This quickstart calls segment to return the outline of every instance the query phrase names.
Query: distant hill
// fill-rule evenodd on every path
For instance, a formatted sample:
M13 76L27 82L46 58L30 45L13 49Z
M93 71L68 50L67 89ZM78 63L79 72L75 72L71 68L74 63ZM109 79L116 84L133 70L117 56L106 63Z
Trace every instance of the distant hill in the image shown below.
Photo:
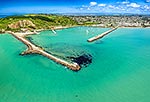
M11 16L3 18L0 18L0 32L11 30L12 31L19 31L23 28L30 29L30 30L39 29L49 29L55 26L68 26L77 25L77 22L74 20L66 16L57 15L53 15L39 14L27 14L29 15L17 16Z

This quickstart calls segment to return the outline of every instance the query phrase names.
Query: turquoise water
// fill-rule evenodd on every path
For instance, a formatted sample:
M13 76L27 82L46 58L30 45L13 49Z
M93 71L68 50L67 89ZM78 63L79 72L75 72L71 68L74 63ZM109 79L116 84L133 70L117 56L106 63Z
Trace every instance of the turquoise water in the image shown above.
M90 37L108 30L108 28L77 27L72 28L61 30L56 30L57 34L54 34L50 31L44 31L37 35L32 35L30 39L34 43L44 47L48 51L53 54L61 58L68 60L67 56L76 56L84 53L92 55L92 63L87 66L88 67L83 67L80 71L76 72L71 71L60 65L42 56L38 55L32 55L20 56L19 54L27 48L24 45L10 35L0 35L0 102L150 102L150 62L150 29L134 28L121 28L111 33L101 40L97 41L93 43L88 43L86 40ZM88 30L88 35L87 32L87 28Z

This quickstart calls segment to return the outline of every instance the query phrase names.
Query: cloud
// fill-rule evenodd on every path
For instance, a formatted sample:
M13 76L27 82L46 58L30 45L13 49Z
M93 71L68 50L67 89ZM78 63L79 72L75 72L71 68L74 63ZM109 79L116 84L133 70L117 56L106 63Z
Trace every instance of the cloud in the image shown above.
M124 1L120 2L115 2L118 4L123 4L123 5L131 3L127 0Z
M112 9L115 9L116 7L112 5L107 6Z
M83 10L83 8L80 8L80 10Z
M139 4L135 3L131 3L127 5L128 7L139 8L141 6Z
M124 1L120 3L124 4L129 4L131 2L127 1Z
M107 5L105 4L98 4L99 7L103 7Z
M122 2L116 2L114 5L113 3L111 4L102 3L94 2L90 2L89 5L82 5L79 10L81 10L78 12L89 12L94 13L92 12L97 13L101 12L104 13L126 13L141 14L150 14L150 4L149 4L145 2L145 4L143 3L139 3L131 2L128 0L122 0Z
M90 2L90 6L94 6L97 5L97 2Z
M150 0L146 0L145 2L149 3L150 1Z
M149 10L150 8L148 5L144 5L144 9L145 9Z
M88 6L87 10L91 10Z

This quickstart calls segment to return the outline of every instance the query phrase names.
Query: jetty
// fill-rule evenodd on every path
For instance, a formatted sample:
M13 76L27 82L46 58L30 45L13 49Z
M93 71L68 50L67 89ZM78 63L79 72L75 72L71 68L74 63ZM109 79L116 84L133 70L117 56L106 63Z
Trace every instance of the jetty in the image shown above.
M56 32L53 28L52 31L55 35L56 33Z
M80 70L81 67L76 63L72 62L73 63L69 62L68 62L59 58L56 57L45 51L43 51L45 50L35 45L26 39L25 36L21 36L25 34L21 34L19 35L18 33L10 32L12 31L6 33L12 34L15 38L16 38L26 45L28 47L26 51L20 54L23 54L21 55L32 54L33 53L42 55L56 62L57 63L61 64L61 65L65 66L71 70L76 71Z
M103 33L93 37L87 40L88 42L92 42L102 38L112 32L118 28L118 26L114 28L112 28L112 29L107 31Z

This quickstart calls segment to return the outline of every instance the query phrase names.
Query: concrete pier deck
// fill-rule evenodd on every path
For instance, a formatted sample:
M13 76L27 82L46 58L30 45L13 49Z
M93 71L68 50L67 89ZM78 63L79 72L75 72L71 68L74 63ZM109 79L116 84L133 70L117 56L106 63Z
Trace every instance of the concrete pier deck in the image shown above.
M102 38L108 34L112 32L118 28L118 26L114 28L112 28L112 29L107 31L103 33L93 37L87 40L88 42L92 42Z
M26 51L22 53L23 55L26 54L34 53L43 55L44 56L60 64L65 66L71 70L76 71L80 70L81 67L76 63L70 63L66 61L56 57L48 53L41 48L36 46L37 45L32 44L31 42L26 39L25 40L25 36L20 35L17 33L11 32L7 32L11 34L16 38L25 44L28 48Z

